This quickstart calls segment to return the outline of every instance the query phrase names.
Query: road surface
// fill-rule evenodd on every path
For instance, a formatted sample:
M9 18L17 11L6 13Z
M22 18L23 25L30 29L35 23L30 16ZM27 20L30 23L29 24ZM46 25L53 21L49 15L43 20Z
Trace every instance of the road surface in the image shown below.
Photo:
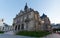
M10 32L5 32L4 34L0 34L0 38L36 38L34 37L30 37L26 36L14 35L13 31L8 31Z
M44 38L60 38L60 34L52 33L54 34L47 35L46 37L41 37Z
M5 32L4 34L0 34L0 38L38 38L36 37L32 37L24 36L14 35L13 31L9 31L11 32ZM60 38L60 34L53 33L44 37L39 37L42 38Z
M0 38L36 38L34 37L22 36L14 35L4 34L0 34Z

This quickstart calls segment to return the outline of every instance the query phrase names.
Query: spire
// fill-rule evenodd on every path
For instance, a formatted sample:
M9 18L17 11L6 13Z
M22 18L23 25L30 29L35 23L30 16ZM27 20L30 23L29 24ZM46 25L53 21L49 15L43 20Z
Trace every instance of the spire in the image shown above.
M45 16L46 18L47 14L46 16L43 12L43 16Z
M48 16L43 13L42 17L44 17L44 18Z
M48 16L43 13L44 14L40 17L43 18L44 18Z
M27 2L24 9L26 11L28 9Z

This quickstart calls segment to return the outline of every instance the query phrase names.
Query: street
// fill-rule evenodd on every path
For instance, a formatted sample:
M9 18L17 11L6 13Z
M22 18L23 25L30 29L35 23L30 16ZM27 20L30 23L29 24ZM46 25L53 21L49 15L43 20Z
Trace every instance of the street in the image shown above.
M11 32L5 32L4 34L0 34L0 38L34 38L36 37L32 37L24 36L14 35L13 31L9 31ZM43 38L60 38L60 34L53 33L44 37L40 37Z
M24 36L14 35L13 31L9 31L11 32L5 32L4 34L0 34L0 38L34 38L36 37L32 37Z
M60 38L60 35L58 34L54 33L52 34L45 36L47 37L41 37L44 38Z
M23 36L14 35L4 34L0 34L0 38L33 38L35 37L31 37Z

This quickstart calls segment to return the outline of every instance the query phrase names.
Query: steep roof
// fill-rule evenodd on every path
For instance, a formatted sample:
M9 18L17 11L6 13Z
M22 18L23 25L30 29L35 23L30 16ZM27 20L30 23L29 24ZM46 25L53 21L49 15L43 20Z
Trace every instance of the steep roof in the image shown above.
M48 16L44 14L40 17L42 19Z

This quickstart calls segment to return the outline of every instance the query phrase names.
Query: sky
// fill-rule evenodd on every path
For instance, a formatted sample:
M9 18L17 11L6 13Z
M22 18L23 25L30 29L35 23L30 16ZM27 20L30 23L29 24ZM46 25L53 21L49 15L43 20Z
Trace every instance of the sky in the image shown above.
M52 23L56 23L54 24L60 23L60 0L0 0L0 19L4 19L4 22L10 25L12 25L13 21L13 17L14 19L16 15L17 14L21 11L19 10L24 10L24 7L27 1L27 3L28 7L33 9L39 12L40 16L44 13L48 16L51 22Z

